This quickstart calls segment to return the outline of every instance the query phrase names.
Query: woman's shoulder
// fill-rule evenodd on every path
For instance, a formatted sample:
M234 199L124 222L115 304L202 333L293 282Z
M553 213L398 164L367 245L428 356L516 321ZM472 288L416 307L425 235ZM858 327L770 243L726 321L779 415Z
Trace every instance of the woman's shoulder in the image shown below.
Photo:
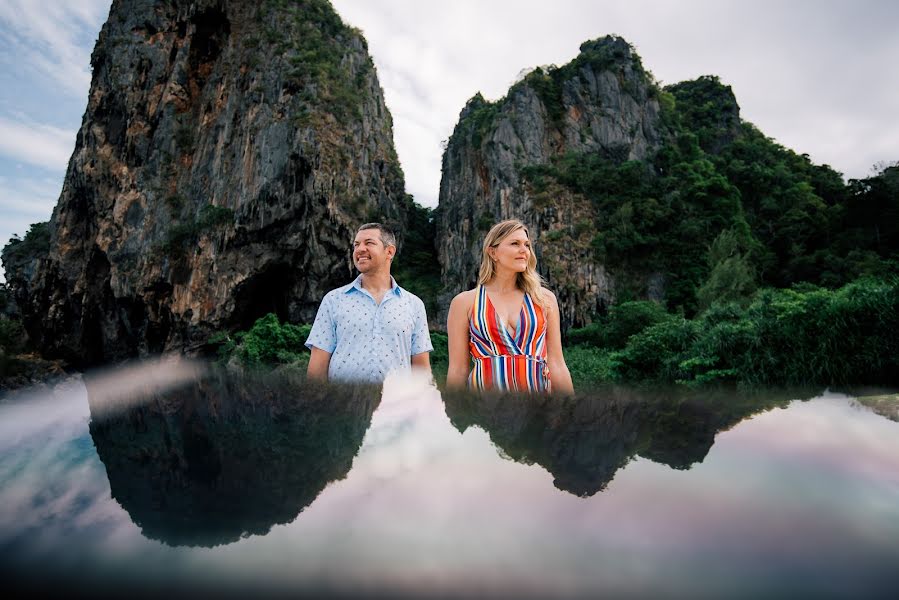
M478 292L478 287L473 289L464 291L457 294L452 301L451 306L456 306L469 307L473 304Z
M457 294L453 299L451 304L464 305L470 305L473 303L478 291L478 287L473 289L464 291Z
M551 312L558 307L558 303L557 299L555 295L549 288L545 287L541 287L542 303L545 309L547 309Z

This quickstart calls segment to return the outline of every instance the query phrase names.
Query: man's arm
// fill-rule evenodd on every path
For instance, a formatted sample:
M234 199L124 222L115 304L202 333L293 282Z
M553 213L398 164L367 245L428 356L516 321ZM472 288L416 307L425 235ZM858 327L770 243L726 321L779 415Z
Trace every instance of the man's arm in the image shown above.
M307 369L307 378L311 380L327 381L328 377L328 371L331 355L330 353L316 347L311 347L311 355Z
M432 375L429 357L429 352L423 352L411 356L411 364L413 369L424 371L430 378Z
M331 355L335 350L337 341L334 321L331 316L331 304L333 300L333 293L329 293L323 300L318 310L311 331L304 345L309 348L311 354L307 370L307 377L314 380L327 381L328 373Z

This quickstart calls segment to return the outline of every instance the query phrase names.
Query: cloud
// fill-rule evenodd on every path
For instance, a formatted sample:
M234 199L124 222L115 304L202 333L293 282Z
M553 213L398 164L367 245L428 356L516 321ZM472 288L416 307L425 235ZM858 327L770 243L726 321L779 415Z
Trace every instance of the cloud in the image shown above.
M892 114L899 101L899 79L890 76L899 60L899 38L891 31L899 20L899 4L870 1L858 3L800 0L788 3L764 0L751 4L737 1L697 0L688 4L647 0L612 1L566 0L550 3L525 0L422 2L414 0L332 0L337 11L348 24L360 28L367 39L394 121L397 152L407 177L407 187L421 204L436 206L440 175L440 141L449 136L467 99L479 91L490 100L501 98L522 69L547 64L563 65L575 57L581 42L614 33L634 44L645 66L667 85L706 74L717 75L734 90L744 117L783 145L834 167L849 177L867 177L874 162L899 160L899 124Z
M63 177L35 177L26 175L19 177L0 176L0 237L0 249L15 235L23 238L31 224L49 220L61 190ZM4 271L0 268L0 282L5 281Z
M40 2L28 0L8 0L0 4L0 33L13 48L17 60L29 66L36 72L51 80L62 92L79 97L86 97L91 78L89 59L93 41L96 37L110 5L109 0L80 0L73 2L62 0L47 0Z
M0 117L0 153L16 162L22 162L53 171L64 171L74 148L76 132L38 123L15 121Z
M47 220L51 213L60 193L62 185L62 175L58 178L50 177L37 178L31 177L14 177L0 176L0 203L6 213L20 214L32 217L40 217L40 220Z

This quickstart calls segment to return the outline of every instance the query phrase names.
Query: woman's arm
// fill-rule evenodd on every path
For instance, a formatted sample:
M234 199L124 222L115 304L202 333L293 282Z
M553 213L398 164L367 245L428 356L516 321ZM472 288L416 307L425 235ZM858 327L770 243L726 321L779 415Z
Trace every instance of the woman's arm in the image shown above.
M574 389L570 373L564 359L561 342L560 323L560 316L558 302L554 294L544 287L543 292L547 300L547 361L550 372L551 383L553 393L574 394Z
M468 320L471 307L471 296L467 291L456 295L451 304L447 321L449 364L446 381L446 388L460 388L465 386L470 369L469 326Z

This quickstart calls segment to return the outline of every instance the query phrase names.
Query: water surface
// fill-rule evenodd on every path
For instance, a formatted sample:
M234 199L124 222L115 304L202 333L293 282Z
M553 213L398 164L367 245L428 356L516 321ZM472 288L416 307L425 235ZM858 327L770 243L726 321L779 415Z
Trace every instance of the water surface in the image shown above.
M578 597L590 596L741 597L814 595L821 597L885 596L899 581L899 424L889 418L899 401L887 390L855 396L831 392L601 389L575 399L447 394L416 377L388 379L383 388L309 386L290 374L247 377L180 364L140 365L0 401L0 543L6 579L31 588L239 591L347 595Z

